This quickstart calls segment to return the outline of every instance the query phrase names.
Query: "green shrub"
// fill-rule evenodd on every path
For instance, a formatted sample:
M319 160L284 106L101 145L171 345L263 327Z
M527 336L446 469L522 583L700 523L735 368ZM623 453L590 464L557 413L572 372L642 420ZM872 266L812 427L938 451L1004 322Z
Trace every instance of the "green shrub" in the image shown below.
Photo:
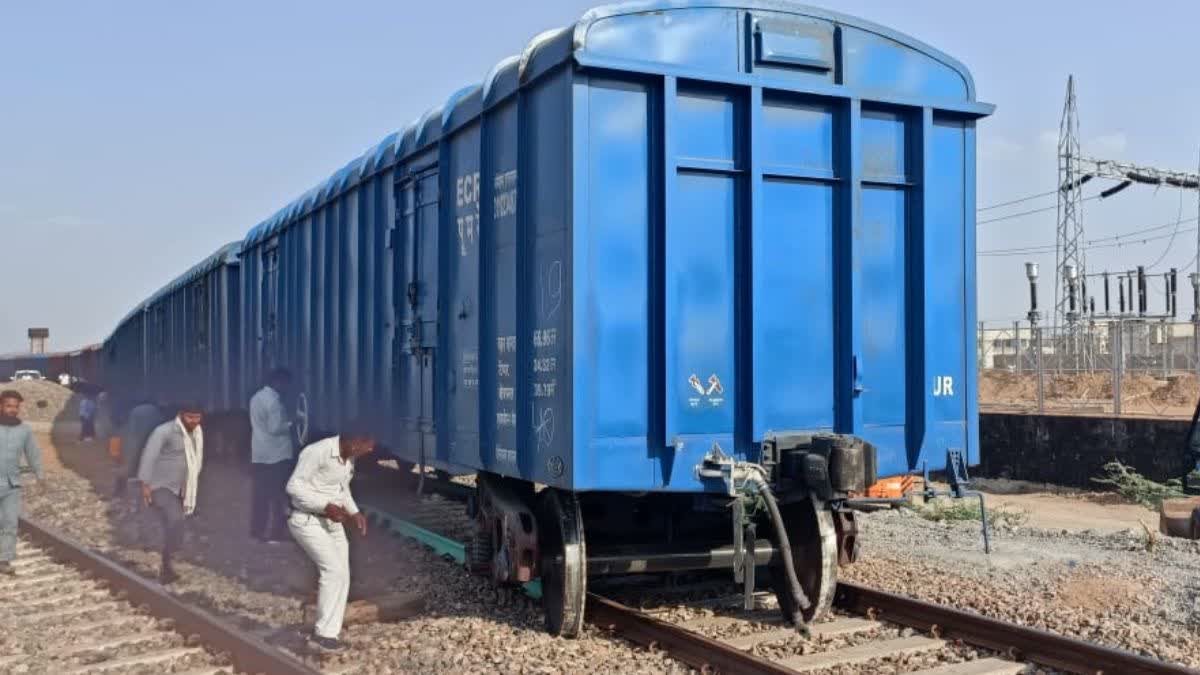
M954 499L939 497L924 505L911 507L922 517L933 522L981 521L980 506L976 498ZM989 526L1017 527L1024 524L1028 518L1029 512L1001 505L994 505L987 508Z
M1160 510L1163 500L1184 497L1181 479L1172 479L1164 483L1159 483L1146 478L1134 470L1119 461L1114 460L1104 465L1105 476L1091 479L1095 483L1112 487L1125 498L1154 510Z

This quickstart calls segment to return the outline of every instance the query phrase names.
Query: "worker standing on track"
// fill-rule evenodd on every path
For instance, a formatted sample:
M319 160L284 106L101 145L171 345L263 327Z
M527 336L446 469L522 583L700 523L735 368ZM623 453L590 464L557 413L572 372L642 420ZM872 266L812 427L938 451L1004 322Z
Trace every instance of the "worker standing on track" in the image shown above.
M113 495L119 497L123 495L129 481L137 477L142 451L150 435L154 429L163 423L163 413L161 407L148 398L144 398L130 410L122 427L121 440L121 449L129 455L125 459L126 464L117 477Z
M275 369L268 374L265 385L250 399L249 414L252 431L251 444L252 474L253 487L250 532L253 538L266 543L277 543L282 540L282 533L287 521L287 496L285 488L294 467L294 448L292 438L292 425L282 398L293 382L291 374L287 369Z
M164 535L160 581L165 585L179 580L171 560L183 543L185 518L194 512L197 501L199 477L203 462L202 407L192 404L181 407L177 417L160 425L151 433L141 456L138 473L144 505L154 509L159 515L162 522Z
M367 522L351 495L350 483L353 476L355 460L372 452L375 446L374 435L361 425L352 424L343 429L341 434L311 444L301 452L296 468L285 487L293 508L288 523L292 535L316 565L319 575L316 621L312 640L319 648L330 651L340 650L345 645L339 640L350 584L350 575L348 546L343 523L352 523L362 536L366 536Z
M80 440L84 442L90 442L94 440L95 434L95 420L98 405L96 399L91 395L85 395L79 404L79 416L81 424Z
M20 457L23 455L28 466L40 481L44 476L40 451L29 425L21 421L19 417L23 397L15 390L0 391L0 575L15 575L11 562L15 558L19 518L22 506L22 483L20 475Z

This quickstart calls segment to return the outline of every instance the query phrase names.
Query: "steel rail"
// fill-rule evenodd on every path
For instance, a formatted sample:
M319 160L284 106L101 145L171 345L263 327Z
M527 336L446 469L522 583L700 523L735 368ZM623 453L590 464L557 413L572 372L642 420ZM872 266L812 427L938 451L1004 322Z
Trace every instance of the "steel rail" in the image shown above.
M200 609L183 603L156 584L89 550L56 529L32 519L23 517L20 521L20 532L48 551L51 555L105 581L116 591L123 592L131 603L148 607L151 614L173 621L176 631L186 636L196 635L207 647L228 654L237 670L247 673L266 673L270 675L319 675L319 671L313 669L300 660L233 626Z
M615 631L620 637L641 645L661 649L672 657L704 672L736 673L750 675L795 675L796 671L753 654L706 637L603 597L588 593L586 607L586 615L589 622L599 627Z
M1200 675L1200 671L1069 637L854 584L840 582L835 597L835 605L852 612L926 631L932 631L943 637L956 638L973 645L997 651L1014 659L1028 661L1060 670L1087 675L1135 673L1185 675Z

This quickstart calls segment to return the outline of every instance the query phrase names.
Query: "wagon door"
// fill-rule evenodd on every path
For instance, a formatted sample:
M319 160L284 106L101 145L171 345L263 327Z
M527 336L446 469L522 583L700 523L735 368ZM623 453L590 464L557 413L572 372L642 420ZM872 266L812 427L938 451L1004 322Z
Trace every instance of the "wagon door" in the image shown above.
M262 349L260 363L265 371L278 365L277 353L278 345L279 280L278 241L272 240L262 252L262 267L263 271L261 295L264 312L263 317L263 334Z
M895 112L864 109L860 119L862 174L859 221L852 234L855 335L855 353L852 365L857 423L855 431L880 448L879 466L908 466L904 456L907 407L906 384L907 314L906 271L909 187L907 152L908 122L904 116Z
M419 460L432 455L436 446L433 434L433 378L435 362L437 291L438 172L433 168L401 183L397 196L398 230L403 243L393 247L396 264L396 313L400 318L400 329L393 347L397 382L400 453Z

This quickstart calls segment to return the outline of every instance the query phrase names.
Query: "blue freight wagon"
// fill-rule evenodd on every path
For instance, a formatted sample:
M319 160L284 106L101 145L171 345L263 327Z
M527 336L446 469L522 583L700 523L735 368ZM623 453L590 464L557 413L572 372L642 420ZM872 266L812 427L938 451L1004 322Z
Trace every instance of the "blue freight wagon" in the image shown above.
M902 473L955 452L974 464L978 456L975 368L975 123L993 108L977 101L971 76L961 64L921 42L858 19L785 2L696 0L631 3L592 10L571 26L542 34L474 86L463 89L252 230L242 244L243 396L268 367L292 367L304 385L298 405L308 429L334 430L350 415L370 417L391 453L406 462L479 475L471 565L502 583L542 578L548 628L571 636L581 629L587 576L726 566L752 591L757 567L765 568L788 621L809 621L829 609L839 563L855 558L855 523L845 501L881 475Z
M238 253L240 241L225 245L159 290L127 315L104 343L100 367L105 386L112 391L118 416L138 399L145 397L173 404L195 401L211 411L236 410L244 405L238 389L241 334L237 322L241 289L239 279Z
M144 395L146 390L145 329L145 319L144 304L139 304L120 320L108 337L103 341L98 358L97 379L110 393L110 400L117 419L121 420L130 407L136 404L135 399Z

